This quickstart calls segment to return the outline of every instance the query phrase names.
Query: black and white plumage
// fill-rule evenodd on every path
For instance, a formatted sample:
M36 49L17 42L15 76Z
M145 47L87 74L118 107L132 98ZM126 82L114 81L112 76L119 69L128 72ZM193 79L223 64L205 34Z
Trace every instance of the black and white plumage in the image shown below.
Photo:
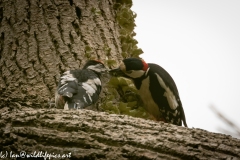
M149 63L144 62L142 59L134 58L128 58L123 60L119 67L110 71L111 74L117 76L122 76L131 79L135 85L139 92L139 94L143 102L146 109L156 120L165 122L181 126L183 121L185 127L187 127L185 115L179 95L177 87L174 81L167 71L157 64Z
M83 69L79 69L67 71L63 73L61 77L56 91L55 98L55 103L57 108L72 109L82 109L95 103L98 99L102 88L101 85L101 81L100 77L102 73L106 72L107 70L104 65L104 64L99 61L94 60L90 60L84 65Z

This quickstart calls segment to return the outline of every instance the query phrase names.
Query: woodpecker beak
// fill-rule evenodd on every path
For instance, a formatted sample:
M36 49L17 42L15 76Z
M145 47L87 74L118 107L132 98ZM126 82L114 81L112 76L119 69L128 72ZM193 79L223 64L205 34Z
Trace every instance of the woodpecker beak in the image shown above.
M119 68L114 68L116 69L113 69L109 71L110 75L117 77L121 76L125 76L124 72L121 72L123 71Z
M108 68L104 68L102 71L102 74L108 74L109 73L109 69Z

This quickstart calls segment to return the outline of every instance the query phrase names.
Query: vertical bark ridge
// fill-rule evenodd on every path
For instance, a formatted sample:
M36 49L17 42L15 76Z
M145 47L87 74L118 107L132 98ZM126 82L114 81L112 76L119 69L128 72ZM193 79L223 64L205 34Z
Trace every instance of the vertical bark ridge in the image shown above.
M98 28L102 28L104 30L101 30L101 36L103 40L105 40L104 44L108 44L108 46L111 50L111 54L108 56L110 60L111 59L120 60L123 58L118 57L116 53L120 53L122 52L120 43L119 42L117 39L119 38L119 34L115 35L113 31L118 30L118 28L115 28L114 24L116 24L116 20L112 17L115 17L115 14L111 12L111 10L105 8L109 8L111 7L109 6L114 4L112 2L108 2L108 0L103 0L99 5L99 6L101 13L102 16L95 20L97 26L101 26ZM118 45L117 43L118 41Z
M29 37L31 44L29 54L33 54L30 56L36 58L32 59L37 72L39 78L33 78L35 79L31 82L34 87L31 91L35 94L40 92L40 96L43 96L45 100L44 100L46 103L49 98L50 100L51 94L55 93L52 91L55 87L55 82L53 76L57 73L53 71L55 71L57 67L56 68L55 59L56 59L54 55L55 51L53 47L52 46L51 39L49 35L48 27L46 23L46 18L45 20L43 6L40 2L36 1L29 1L30 15L30 37Z
M81 67L89 59L99 59L105 62L109 59L113 59L117 61L121 59L120 53L121 51L118 29L115 25L115 14L112 10L114 2L105 0L101 1L96 0L88 1L71 0L53 1L45 0L41 1L35 0L3 0L2 4L3 10L0 8L0 16L1 24L0 33L1 52L0 59L1 77L0 94L1 104L8 104L12 102L18 102L22 105L34 105L35 107L44 106L48 106L49 100L53 98L58 79L60 74L67 70Z
M0 90L5 90L2 92L1 98L5 98L6 101L23 99L25 98L21 93L21 89L23 84L27 83L27 76L26 71L30 66L26 63L27 59L26 55L21 55L27 53L27 46L26 39L28 27L26 20L23 18L27 15L21 10L25 10L26 4L23 2L21 5L21 9L18 8L19 1L16 1L16 4L14 4L10 1L3 1L3 5L4 9L3 14L3 18L1 24L1 31L5 36L3 40L4 45L2 49L1 57L0 62L0 66L2 73L1 77L4 82L1 84L5 84L4 88L1 88Z

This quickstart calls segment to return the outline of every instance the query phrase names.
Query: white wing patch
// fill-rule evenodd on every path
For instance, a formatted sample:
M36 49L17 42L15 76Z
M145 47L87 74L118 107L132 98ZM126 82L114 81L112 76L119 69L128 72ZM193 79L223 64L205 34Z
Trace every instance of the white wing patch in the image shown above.
M93 79L95 84L99 85L100 87L101 83L101 82L99 78L94 78L96 79Z
M162 79L157 73L156 75L158 80L162 88L166 89L165 90L164 96L166 97L170 107L171 107L171 109L175 110L178 106L178 104L175 96L172 91L171 91L169 87L168 88Z
M67 84L67 83L63 84L58 90L60 90L64 91L68 88L64 88ZM63 87L64 89L62 90Z
M86 90L86 93L92 96L95 92L94 88L90 87L92 86L90 85L89 84L85 82L86 83L82 83L82 87Z
M91 98L90 96L91 96L98 90L97 89L97 85L99 85L100 87L101 83L101 82L99 78L94 78L96 79L90 79L83 83L82 84L83 88L85 89L87 94L91 95L89 96L90 100Z
M77 83L77 79L73 77L73 75L69 72L71 71L68 71L64 72L62 77L61 78L61 84L65 84L69 81L76 81Z
M91 102L92 104L92 99L90 95L88 93L89 99Z
M86 97L84 96L83 95L84 102L87 103Z
M176 117L178 113L178 110L175 110L174 114L173 112L174 117Z

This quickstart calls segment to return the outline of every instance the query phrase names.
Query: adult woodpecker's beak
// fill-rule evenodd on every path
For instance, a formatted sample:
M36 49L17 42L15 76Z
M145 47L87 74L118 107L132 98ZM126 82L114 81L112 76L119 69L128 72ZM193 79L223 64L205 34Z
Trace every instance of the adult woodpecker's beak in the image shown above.
M117 77L122 76L124 77L125 76L124 72L121 72L123 71L119 68L121 67L113 69L112 69L109 71L110 75Z

